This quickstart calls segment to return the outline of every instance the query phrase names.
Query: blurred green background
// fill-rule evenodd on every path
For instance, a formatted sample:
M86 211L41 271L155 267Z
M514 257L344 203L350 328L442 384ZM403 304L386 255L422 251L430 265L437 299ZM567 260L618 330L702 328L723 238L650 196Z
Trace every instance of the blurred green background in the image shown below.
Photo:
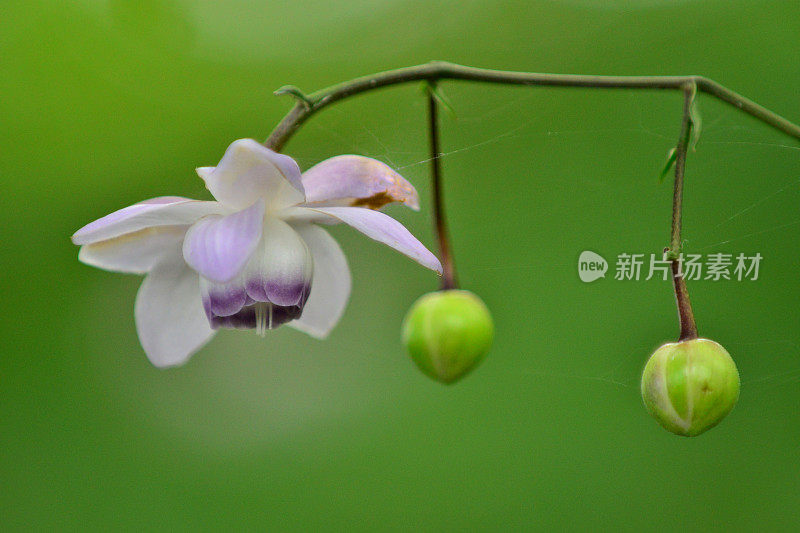
M681 102L678 93L528 88L443 83L457 116L442 119L447 202L462 285L478 293L493 310L498 337L481 368L453 387L438 385L419 373L399 344L399 324L412 301L438 284L431 272L344 227L333 228L353 267L354 291L344 319L325 343L283 327L264 338L225 330L183 368L162 371L150 366L136 339L132 309L140 279L81 266L69 237L77 228L111 211L156 195L210 198L192 169L216 163L232 139L266 136L291 103L270 93L287 82L311 91L358 75L438 59L501 69L600 74L704 74L799 122L798 1L402 1L290 2L141 0L3 1L0 7L0 122L2 353L0 360L0 527L5 530L43 529L500 530L797 530L800 499L800 288L796 244L800 235L800 144L705 96L700 100L704 133L688 164L684 230L687 252L761 253L764 257L758 281L699 281L690 285L701 333L729 349L742 373L741 402L721 426L693 440L670 435L646 414L639 395L639 372L652 350L678 333L671 289L663 280L579 282L575 265L581 250L594 250L613 262L618 253L657 253L669 240L670 185L656 182L664 157L677 138ZM413 182L424 200L421 214L390 206L389 211L431 247L424 102L417 86L409 85L352 99L316 115L285 149L305 168L336 153L360 153L386 161Z

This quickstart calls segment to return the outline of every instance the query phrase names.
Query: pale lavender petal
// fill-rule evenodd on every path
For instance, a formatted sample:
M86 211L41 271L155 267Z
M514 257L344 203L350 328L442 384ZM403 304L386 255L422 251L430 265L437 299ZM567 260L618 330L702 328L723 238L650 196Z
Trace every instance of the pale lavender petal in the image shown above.
M162 196L144 200L135 205L156 205L169 204L178 202L182 201L191 200L184 197L174 196Z
M301 224L309 224L336 225L342 223L342 221L330 215L312 209L311 206L294 206L281 210L279 214L280 218L293 226Z
M248 299L241 276L227 283L215 283L200 276L200 291L204 307L207 312L217 316L230 316L240 311L248 302Z
M313 262L308 248L301 237L286 223L276 218L267 217L264 226L262 241L258 249L252 256L245 270L245 287L249 296L256 301L268 301L280 306L302 305L308 296L313 270Z
M224 208L216 202L199 201L178 197L161 197L144 201L119 210L88 224L76 232L72 237L73 244L84 245L103 241L150 227L176 225L191 225L205 215L225 213Z
M118 237L81 246L78 259L85 264L106 270L127 273L144 274L151 270L167 249L173 249L180 244L189 226L157 226L122 235Z
M326 207L324 208L297 208L297 210L304 209L328 216L347 224L373 239L389 246L400 252L424 266L441 274L442 268L440 261L401 224L384 213L369 209L353 207Z
M210 339L213 333L203 308L200 296L198 275L187 266L181 256L179 245L172 250L167 251L145 279L140 288L135 302L135 313L136 325L140 341L149 359L156 367L167 367L183 364Z
M297 320L289 323L290 326L318 338L325 338L338 322L346 307L351 289L351 276L345 256L338 243L323 229L315 225L301 224L294 227L308 246L313 258L314 270L310 295L301 315Z
M310 206L350 206L377 209L391 202L400 202L415 210L419 210L419 201L417 192L411 184L391 168L378 160L356 155L340 155L321 162L302 174L302 181L306 195L306 203Z
M253 139L239 139L230 145L217 167L202 167L197 169L198 175L205 181L206 186L216 199L232 209L244 209L259 198L263 199L269 208L279 208L302 203L305 198L299 167L291 157L270 150Z
M204 277L214 282L223 283L229 281L239 274L258 245L262 234L264 214L264 202L260 200L246 209L223 217L217 216L206 217L194 224L187 233L183 245L184 258L189 265Z

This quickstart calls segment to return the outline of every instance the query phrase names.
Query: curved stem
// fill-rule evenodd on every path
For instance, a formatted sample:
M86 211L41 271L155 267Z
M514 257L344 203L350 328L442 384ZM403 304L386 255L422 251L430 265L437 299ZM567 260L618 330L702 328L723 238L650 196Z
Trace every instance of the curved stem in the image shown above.
M449 235L447 228L442 189L441 166L439 140L438 102L434 93L436 83L432 82L427 91L430 144L430 155L432 182L434 227L438 242L443 270L441 289L446 290L458 288L453 258L450 246Z
M672 215L671 234L669 253L669 258L673 260L677 259L681 251L682 205L686 158L690 139L692 126L690 116L692 103L696 93L695 85L688 85L683 88L684 94L684 100L680 134L676 150Z
M763 122L793 137L800 139L800 126L795 124L739 94L709 79L698 76L610 76L572 75L503 71L471 67L445 62L436 61L424 64L392 70L355 79L306 95L294 87L281 88L280 92L297 98L298 102L271 133L264 145L279 151L306 120L322 109L333 103L355 95L384 87L415 81L427 80L433 82L446 79L513 85L565 87L643 89L665 89L682 90L687 86L695 86L697 90L730 104Z
M683 89L684 97L680 136L676 149L676 155L673 200L671 242L670 247L665 250L667 258L671 260L673 283L679 317L680 331L679 341L694 339L698 336L697 328L684 276L682 270L682 257L681 253L682 241L681 237L682 221L682 205L686 158L692 129L691 114L691 107L697 90L695 85L686 85Z
M684 276L682 271L681 258L672 261L671 265L674 290L676 298L676 302L679 318L680 332L679 341L696 339L698 336L698 332Z

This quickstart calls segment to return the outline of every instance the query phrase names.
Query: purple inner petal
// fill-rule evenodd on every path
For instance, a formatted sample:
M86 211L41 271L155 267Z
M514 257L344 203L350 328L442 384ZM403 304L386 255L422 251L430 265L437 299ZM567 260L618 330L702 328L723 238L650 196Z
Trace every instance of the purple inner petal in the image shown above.
M265 284L266 291L270 301L283 306L287 306L296 305L307 296L310 291L310 280L306 280L299 282L290 282L282 283L278 280L271 280Z
M258 319L257 306L262 306L262 328L267 329L274 329L292 320L299 318L310 293L310 282L275 289L291 295L293 303L289 305L280 305L267 298L264 283L247 285L237 281L223 285L211 283L203 279L202 290L202 299L205 312L212 328L247 329L258 329Z
M210 290L207 294L210 309L212 313L218 316L230 316L241 310L246 303L247 299L247 295L243 287L229 285L222 288L217 288Z
M228 316L218 316L207 313L210 324L213 329L227 328L228 329L256 329L257 323L257 318L255 305L249 305L244 307L235 314ZM302 313L302 306L280 306L272 305L272 314L269 329L274 329L288 322L296 319L300 317Z

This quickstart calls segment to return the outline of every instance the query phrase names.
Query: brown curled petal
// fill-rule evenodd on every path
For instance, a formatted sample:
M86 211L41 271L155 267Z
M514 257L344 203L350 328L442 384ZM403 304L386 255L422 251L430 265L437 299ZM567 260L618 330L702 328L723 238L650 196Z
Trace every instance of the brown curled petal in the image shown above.
M379 209L388 203L399 202L415 210L419 210L419 201L417 191L408 181L387 165L377 160L357 155L341 155L323 161L311 168L302 175L302 181L306 194L306 205L317 207L340 206L363 207L371 209Z

